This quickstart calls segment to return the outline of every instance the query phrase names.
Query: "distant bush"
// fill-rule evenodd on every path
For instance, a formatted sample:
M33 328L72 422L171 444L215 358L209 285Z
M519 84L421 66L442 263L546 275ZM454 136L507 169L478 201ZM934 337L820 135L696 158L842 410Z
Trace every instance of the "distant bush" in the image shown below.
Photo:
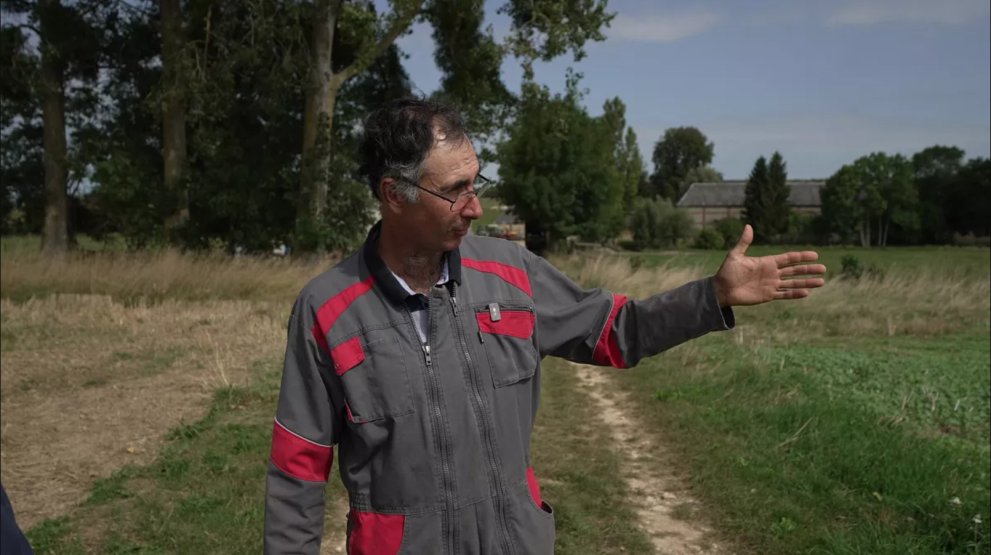
M972 234L963 235L956 233L953 238L953 245L958 246L980 246L984 247L991 246L991 237L977 237Z
M714 228L722 237L725 245L733 245L737 243L744 230L745 225L744 221L738 218L724 218L716 221Z
M631 217L631 230L633 234L633 241L635 249L640 250L651 248L668 248L676 246L682 241L689 238L693 230L694 222L688 213L674 207L670 200L657 198L658 199L640 199L634 208Z
M841 260L841 277L847 279L856 281L866 276L866 278L875 281L882 281L884 278L884 270L873 264L865 268L859 258L854 255L845 255Z
M844 255L841 260L841 267L842 265L841 275L846 278L859 279L862 277L864 270L863 265L858 257L851 255Z
M698 249L715 250L719 250L724 248L726 243L723 235L719 233L716 229L710 228L706 228L701 230L695 239L694 247Z
M789 216L789 221L788 230L783 239L786 243L795 244L804 244L817 242L817 228L816 217L811 214L796 211L792 211Z

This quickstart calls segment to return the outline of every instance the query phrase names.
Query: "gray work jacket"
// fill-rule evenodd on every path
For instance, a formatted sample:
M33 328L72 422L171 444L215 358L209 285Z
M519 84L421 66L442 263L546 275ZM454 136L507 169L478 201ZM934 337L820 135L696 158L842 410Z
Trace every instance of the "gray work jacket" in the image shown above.
M553 509L542 497L530 460L531 435L538 409L542 358L553 355L579 363L624 368L694 338L734 326L733 310L719 307L710 277L643 300L633 300L599 289L584 290L542 258L507 240L467 236L459 248L446 253L451 280L432 288L428 297L429 329L422 342L406 304L411 300L375 251L381 223L374 226L361 250L308 283L293 304L266 486L264 552L268 555L318 555L324 522L325 484L331 470L334 446L338 447L339 473L349 495L348 555L552 555L555 535Z

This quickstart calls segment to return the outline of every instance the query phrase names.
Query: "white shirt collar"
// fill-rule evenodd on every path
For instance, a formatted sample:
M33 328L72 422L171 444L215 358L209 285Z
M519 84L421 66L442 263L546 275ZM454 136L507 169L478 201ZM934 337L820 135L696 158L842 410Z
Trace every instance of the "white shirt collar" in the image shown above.
M442 285L446 283L450 280L449 273L449 268L447 258L445 255L441 275L436 284L438 285ZM412 290L410 286L398 275L390 269L390 271L404 289L411 295L417 295L418 293Z

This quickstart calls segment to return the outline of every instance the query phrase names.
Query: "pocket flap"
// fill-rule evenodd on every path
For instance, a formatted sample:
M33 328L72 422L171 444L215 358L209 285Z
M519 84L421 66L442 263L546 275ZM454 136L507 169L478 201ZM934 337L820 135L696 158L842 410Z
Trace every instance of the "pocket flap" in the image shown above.
M334 348L331 353L334 364L335 371L339 377L365 360L365 354L362 348L359 337L355 337L350 340Z
M503 310L499 319L494 321L489 311L481 312L476 315L480 331L491 334L511 336L523 339L528 339L532 336L535 324L535 314L529 311L511 310Z

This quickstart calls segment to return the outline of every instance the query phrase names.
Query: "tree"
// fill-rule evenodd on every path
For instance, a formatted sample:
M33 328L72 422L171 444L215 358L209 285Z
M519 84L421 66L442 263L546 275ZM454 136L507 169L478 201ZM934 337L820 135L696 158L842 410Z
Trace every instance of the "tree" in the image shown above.
M789 231L790 212L789 199L790 190L787 181L787 169L783 157L779 152L774 152L769 165L768 174L767 190L765 194L766 228L771 237L777 237Z
M984 237L991 235L991 161L987 158L978 158L969 161L959 171L951 183L947 195L948 210L946 216L952 231L962 235L973 235Z
M719 183L723 182L724 178L723 174L711 166L706 166L692 169L687 174L684 181L685 186L687 187L695 183Z
M771 200L768 196L770 177L766 158L762 155L755 163L748 180L745 188L744 209L742 218L753 227L756 240L765 241L773 235L773 230L769 222L773 214L770 207Z
M877 152L857 159L852 165L845 166L827 181L822 194L824 219L830 230L846 237L855 232L859 234L861 245L865 247L886 245L891 225L895 224L905 229L912 229L918 224L917 211L917 199L912 178L912 164L902 155L891 156Z
M920 224L918 209L918 193L913 178L913 167L911 162L901 154L887 157L881 181L878 185L881 195L885 200L885 210L882 214L878 239L878 245L887 246L892 225L899 229L909 233L917 232Z
M39 58L30 48L27 34L20 27L4 26L0 31L0 126L0 184L2 188L2 224L4 233L41 232L44 220L44 197L43 134L40 105L36 98L36 81L39 68ZM11 219L16 209L19 221L15 223Z
M852 240L854 234L860 233L864 218L864 206L859 199L862 187L860 174L853 165L845 165L828 179L821 193L822 209L822 220L828 232L838 234L844 242Z
M687 186L686 181L691 171L705 166L711 163L714 155L714 146L701 131L694 127L680 127L667 129L661 139L656 143L653 154L654 172L651 177L652 195L659 195L677 202Z
M184 23L180 0L159 0L159 8L162 44L162 97L162 142L164 165L164 188L175 201L175 210L164 222L164 229L167 239L171 228L188 226L189 214L189 200L183 179L187 156L186 133L185 83L186 75Z
M924 242L947 242L952 234L947 218L948 202L948 194L953 182L964 163L965 152L957 147L937 145L925 149L915 154L912 159L915 184L919 201L920 239Z
M329 183L329 167L333 152L333 126L334 104L341 89L349 80L362 73L400 37L419 15L429 20L433 11L433 23L453 21L479 28L483 3L479 0L394 0L392 12L383 16L375 16L373 4L346 4L341 0L316 0L309 51L310 61L305 98L302 169L297 208L297 235L304 235L322 227ZM510 0L499 10L511 16L512 24L506 47L524 62L525 76L532 77L532 64L535 59L549 60L571 50L579 60L584 54L582 48L587 40L604 40L599 29L613 17L605 12L606 0L561 3L555 0ZM350 17L354 23L348 26L354 37L361 37L354 61L340 69L331 69L335 32L340 22ZM490 66L502 60L499 51L486 45L482 59ZM463 38L463 34L444 28L434 37ZM459 10L469 10L476 18L442 17L456 15ZM470 89L451 86L448 94L469 93ZM469 96L466 100L477 108L487 103ZM319 248L319 244L302 243L301 250ZM459 67L451 56L450 70ZM479 38L480 34L469 32L468 39ZM450 58L443 53L437 58L443 62ZM488 67L490 84L493 70ZM450 49L450 43L437 46ZM445 85L453 85L455 80L448 80Z
M66 104L75 97L92 102L93 96L87 92L98 77L99 59L107 13L101 0L83 0L65 4L60 0L38 0L34 2L24 1L7 1L2 4L6 25L12 19L26 22L14 24L18 29L29 30L35 35L39 60L37 73L21 74L26 80L18 85L26 87L32 102L40 107L42 130L42 149L44 220L42 231L42 248L45 253L54 254L65 252L70 247L68 187L72 161L70 155L66 130ZM24 52L29 50L28 41L23 41L19 45L8 36L7 45L15 44ZM22 128L30 126L33 122L23 122Z
M163 44L155 8L125 11L110 49L117 53L101 92L107 108L92 155L94 202L111 228L120 230L135 247L162 240L164 223L176 212L177 198L163 186L162 106L174 90L185 98L188 157L182 180L189 199L189 220L185 228L174 228L170 238L187 248L204 248L220 242L230 250L267 251L282 244L292 244L296 230L296 205L300 176L299 137L302 133L304 79L309 65L306 29L298 22L310 20L313 4L270 0L254 3L221 3L195 0L183 3L186 71L177 86L167 86L158 63ZM401 62L401 53L394 44L361 75L345 83L335 104L334 144L338 147L329 160L330 179L337 185L329 191L321 235L302 237L331 250L349 250L362 241L370 219L368 187L359 181L354 156L360 121L374 106L409 93L409 81ZM357 49L352 32L336 33L333 64L337 70L353 62ZM339 29L350 29L349 21L342 21Z
M525 83L519 113L507 132L507 139L498 145L500 196L526 224L528 234L546 235L552 248L558 246L570 235L579 235L588 240L600 241L613 237L622 226L624 183L616 167L614 134L609 131L609 123L600 118L592 118L579 103L581 98L577 88L578 76L569 75L567 93L552 96L547 88L531 82Z
M642 158L637 143L637 135L632 128L626 126L625 113L626 107L618 97L606 102L604 108L603 121L613 136L616 145L615 156L617 170L623 182L624 197L623 206L624 213L629 213L633 208L639 189L644 170Z
M907 228L917 227L916 203L917 199L912 178L912 167L909 161L900 155L890 157L884 153L876 152L854 161L854 165L860 176L860 199L864 206L864 220L861 230L863 246L869 246L873 243L879 246L886 246L890 225L894 223Z

